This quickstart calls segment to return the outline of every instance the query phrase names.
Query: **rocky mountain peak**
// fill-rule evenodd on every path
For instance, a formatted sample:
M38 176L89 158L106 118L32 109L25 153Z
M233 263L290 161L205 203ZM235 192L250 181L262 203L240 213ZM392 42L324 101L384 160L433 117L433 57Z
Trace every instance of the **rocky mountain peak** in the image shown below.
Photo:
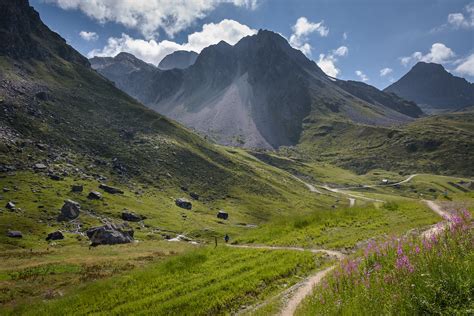
M28 0L2 0L0 3L0 44L0 55L8 56L15 59L35 59L45 61L49 60L55 56L71 62L89 66L88 60L68 45L64 39L56 33L52 31L42 22L38 13L29 4Z

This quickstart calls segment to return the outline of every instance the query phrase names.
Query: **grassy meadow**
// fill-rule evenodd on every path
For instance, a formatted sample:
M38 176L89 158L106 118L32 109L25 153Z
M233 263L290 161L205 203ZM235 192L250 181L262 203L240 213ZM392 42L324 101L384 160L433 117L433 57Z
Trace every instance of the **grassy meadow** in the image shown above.
M474 310L474 265L473 232L470 211L464 210L452 215L452 224L441 234L428 236L422 239L417 236L387 239L380 242L371 241L363 251L363 255L343 261L330 276L319 285L299 309L297 315L398 315L470 315Z

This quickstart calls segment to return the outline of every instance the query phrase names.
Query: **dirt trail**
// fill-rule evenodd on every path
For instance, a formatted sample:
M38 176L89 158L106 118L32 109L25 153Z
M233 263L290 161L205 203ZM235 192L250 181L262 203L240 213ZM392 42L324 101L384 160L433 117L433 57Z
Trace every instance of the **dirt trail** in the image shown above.
M440 205L433 201L425 200L423 200L424 204L425 202L429 208L436 213L445 219L447 219L445 221L437 223L429 229L423 232L421 235L424 238L429 238L434 235L438 235L439 234L447 228L448 228L450 224L451 218L450 214L442 209Z

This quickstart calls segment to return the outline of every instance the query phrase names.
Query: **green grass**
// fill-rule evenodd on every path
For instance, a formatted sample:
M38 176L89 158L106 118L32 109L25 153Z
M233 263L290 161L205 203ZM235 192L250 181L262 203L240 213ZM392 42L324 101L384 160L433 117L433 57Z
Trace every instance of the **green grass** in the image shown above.
M329 278L316 288L313 295L305 301L297 315L470 315L474 310L474 256L472 223L468 212L462 217L457 216L452 227L440 235L425 240L415 237L388 240L382 243L370 243L363 257L348 260L342 263Z
M295 217L287 216L252 231L236 240L237 243L248 243L282 245L293 245L318 248L351 248L361 242L373 237L403 233L411 229L430 225L439 221L439 217L421 203L408 200L401 200L379 206L371 204L359 207L334 209L325 211L316 211L311 215Z
M194 315L223 314L238 310L240 306L254 303L287 287L316 268L320 268L326 261L319 255L315 255L307 252L271 251L264 250L238 249L219 247L196 250L175 258L120 276L81 287L66 297L41 304L24 306L10 312L15 313L41 315L60 315L69 314L84 315L92 313L106 313L110 315L128 314L132 313L161 315L166 314Z

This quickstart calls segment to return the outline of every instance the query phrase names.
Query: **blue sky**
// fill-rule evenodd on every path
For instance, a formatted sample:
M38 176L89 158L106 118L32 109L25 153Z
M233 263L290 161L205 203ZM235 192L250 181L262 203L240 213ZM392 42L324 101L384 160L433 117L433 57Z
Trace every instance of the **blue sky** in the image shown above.
M450 72L474 82L474 2L461 0L359 0L295 0L212 0L188 1L178 5L172 0L145 0L141 1L109 0L30 0L31 4L40 14L44 22L52 29L60 34L74 47L85 55L113 56L121 51L128 51L149 62L156 64L167 54L178 48L199 51L204 47L222 40L233 43L259 29L268 29L279 33L286 37L294 47L301 49L307 56L317 62L327 74L343 79L363 80L382 89L405 74L418 60L442 63Z

